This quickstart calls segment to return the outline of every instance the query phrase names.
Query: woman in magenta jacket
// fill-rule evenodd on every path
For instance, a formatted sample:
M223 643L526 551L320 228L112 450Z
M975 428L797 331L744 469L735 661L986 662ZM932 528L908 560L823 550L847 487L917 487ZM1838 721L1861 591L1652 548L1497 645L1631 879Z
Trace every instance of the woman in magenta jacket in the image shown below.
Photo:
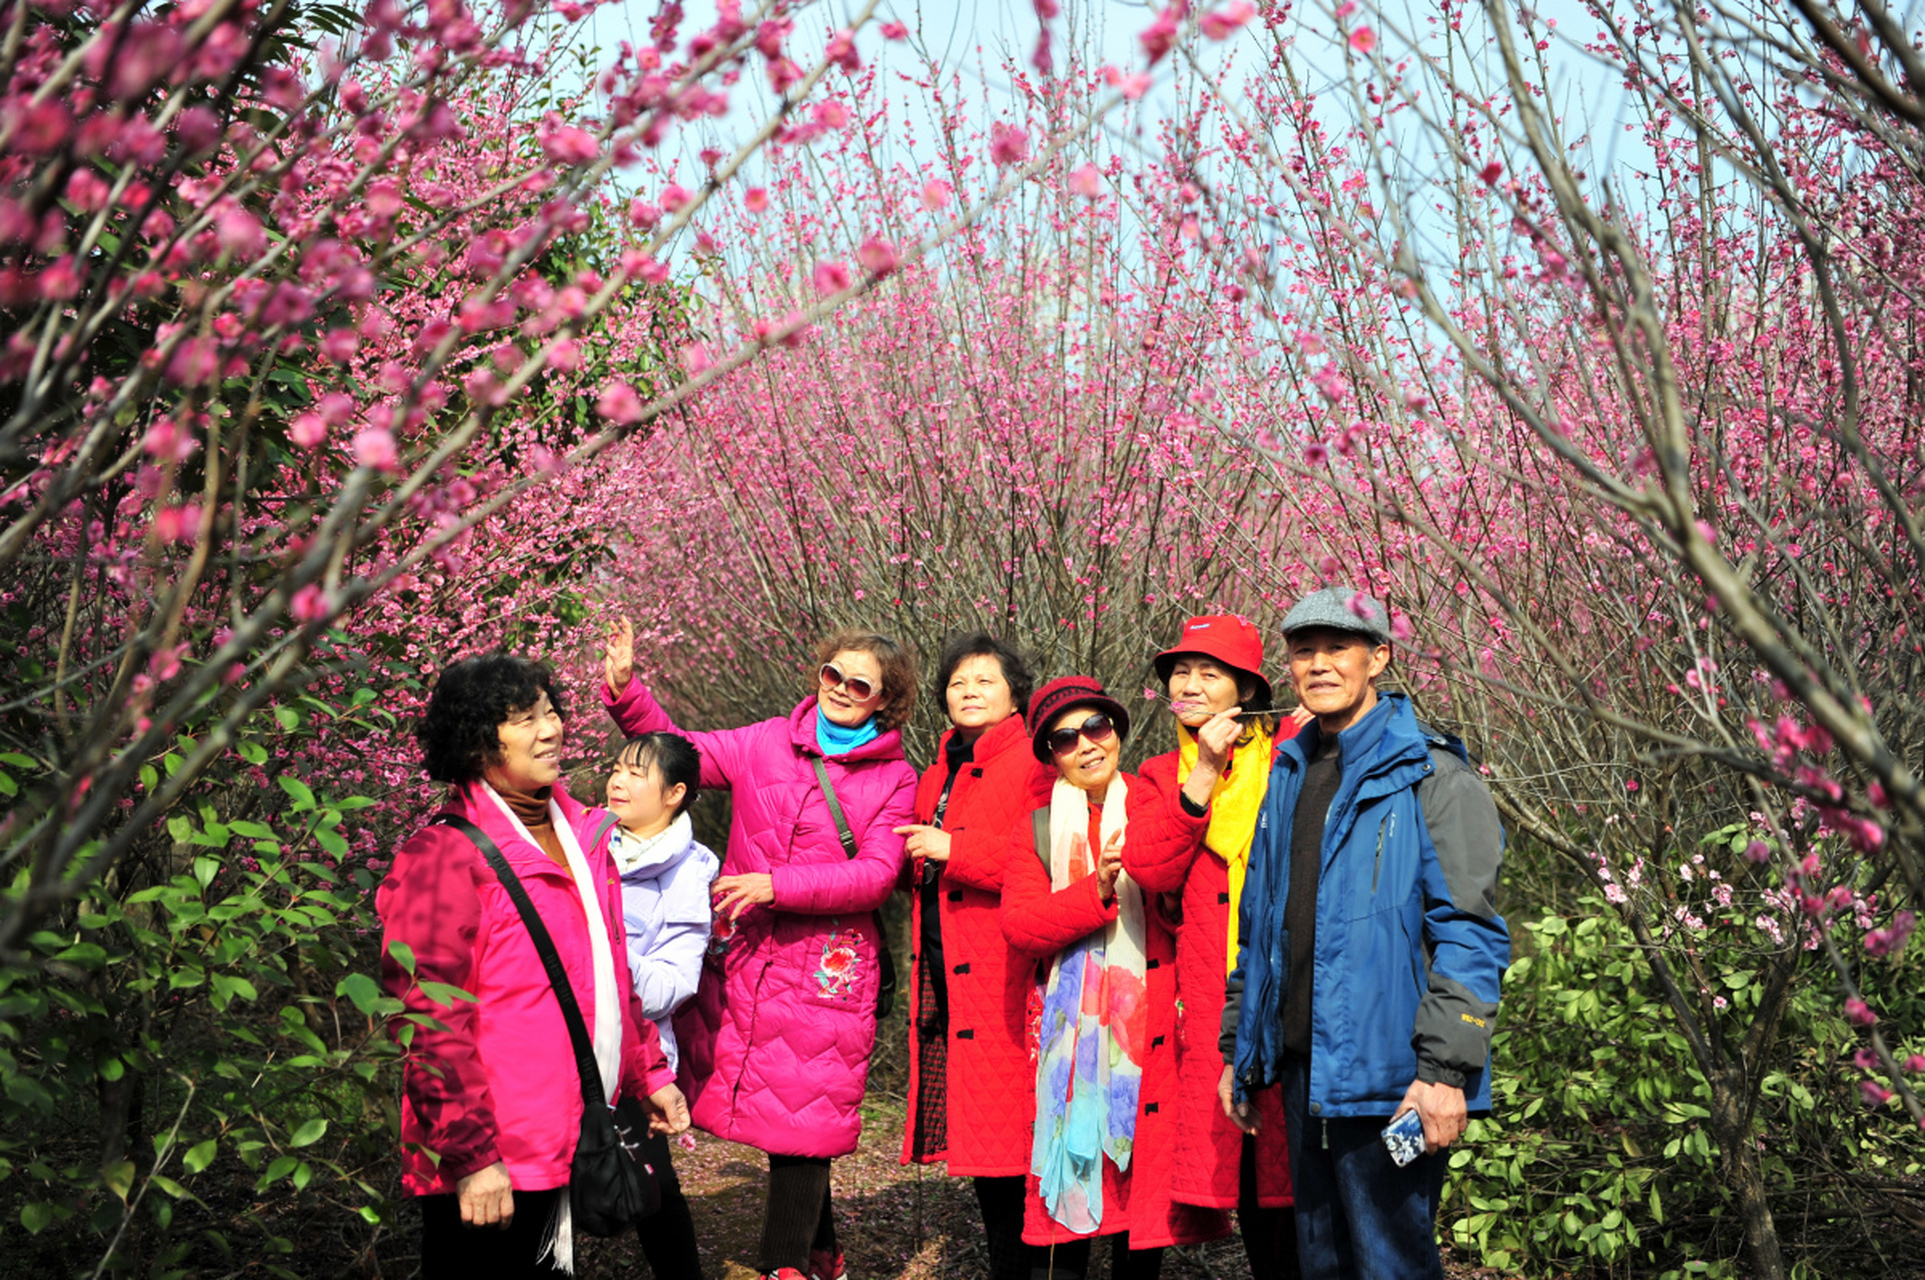
M1052 681L1031 699L1028 717L1036 759L1053 761L1057 775L1047 806L1018 820L1005 856L1002 923L1011 947L1044 962L1045 976L1031 1035L1036 1104L1024 1240L1051 1248L1051 1271L1062 1280L1084 1276L1094 1236L1120 1236L1111 1252L1111 1280L1156 1280L1165 1246L1198 1243L1229 1234L1223 1211L1175 1203L1169 1195L1175 1064L1166 1047L1175 1025L1174 942L1168 928L1122 867L1131 849L1194 845L1206 826L1212 764L1237 733L1233 720L1204 728L1211 754L1182 789L1163 789L1120 772L1120 749L1129 727L1127 712L1091 678L1074 676Z
M1034 1094L1025 1014L1036 965L1008 947L1000 922L1003 861L1010 827L1047 798L1055 772L1034 758L1021 710L1030 695L1032 678L1022 655L1001 641L979 631L951 639L942 656L933 685L952 723L916 794L916 824L901 828L911 860L913 965L909 1033L910 1067L903 1163L947 1162L949 1174L972 1177L987 1237L990 1280L1028 1280L1033 1267L1047 1267L1046 1251L1023 1245L1022 1232Z
M383 927L382 982L413 1013L439 1023L395 1022L406 1047L401 1123L404 1189L422 1206L424 1277L543 1276L572 1273L572 1240L565 1223L566 1192L583 1109L580 1077L559 1003L519 911L475 844L455 827L431 822L402 845L375 896ZM454 787L439 815L463 816L494 840L549 931L593 1041L607 1096L647 1096L661 1132L686 1128L687 1114L652 1025L629 1017L630 985L623 953L621 886L607 851L608 813L582 807L559 785L563 710L547 669L521 657L495 653L454 663L438 678L417 731L430 777ZM431 982L466 991L474 998L446 1000Z
M764 1275L781 1280L840 1280L844 1271L829 1200L830 1159L854 1151L876 1024L880 948L875 913L898 884L904 839L894 831L911 820L916 774L903 758L900 731L915 701L916 669L911 655L888 637L859 630L840 631L819 645L815 690L789 714L734 729L695 733L679 729L632 672L632 631L626 619L606 647L604 699L625 733L685 732L701 752L701 788L729 790L733 822L721 871L713 886L715 924L699 992L674 1020L693 1123L716 1135L769 1153L770 1191L758 1262ZM846 853L815 767L822 763L854 839L854 851Z

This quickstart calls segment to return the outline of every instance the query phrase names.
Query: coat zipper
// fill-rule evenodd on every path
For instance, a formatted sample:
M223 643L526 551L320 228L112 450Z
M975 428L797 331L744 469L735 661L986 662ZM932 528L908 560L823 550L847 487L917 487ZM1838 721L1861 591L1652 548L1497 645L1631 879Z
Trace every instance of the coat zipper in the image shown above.
M1377 843L1371 890L1374 897L1378 888L1383 854L1386 841L1386 828L1394 832L1395 813L1391 813L1380 826L1379 837Z

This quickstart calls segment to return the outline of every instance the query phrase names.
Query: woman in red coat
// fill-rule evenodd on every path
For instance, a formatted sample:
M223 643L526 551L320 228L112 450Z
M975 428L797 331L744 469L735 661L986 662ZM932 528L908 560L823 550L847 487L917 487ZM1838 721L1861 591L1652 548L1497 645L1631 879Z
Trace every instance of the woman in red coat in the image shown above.
M1254 1280L1284 1280L1299 1275L1292 1194L1283 1119L1277 1088L1263 1090L1255 1096L1256 1132L1246 1135L1218 1101L1223 1064L1217 1038L1227 975L1237 953L1230 940L1256 820L1266 792L1274 739L1295 734L1297 722L1247 714L1271 709L1271 689L1261 673L1264 649L1255 627L1237 615L1190 618L1177 642L1154 660L1177 722L1178 750L1144 762L1142 778L1161 789L1187 788L1202 773L1212 774L1210 819L1201 841L1187 846L1138 844L1125 851L1124 869L1163 904L1175 927L1178 1024L1173 1044L1177 1082L1172 1195L1178 1202L1216 1208L1235 1208ZM1238 712L1247 716L1226 760L1209 759L1208 725Z
M951 1175L972 1177L984 1222L992 1280L1028 1280L1033 1266L1048 1266L1022 1240L1024 1189L1034 1099L1026 1038L1027 999L1033 984L1033 963L1010 951L1000 925L1003 859L1009 827L1047 797L1053 773L1034 758L1020 709L1030 696L1032 677L1023 656L1001 641L981 632L954 637L944 649L934 683L951 722L932 765L921 775L913 825L897 828L911 857L913 964L910 1011L908 1108L902 1162L947 1162Z
M1215 775L1200 767L1185 789L1161 789L1119 772L1120 747L1128 729L1127 712L1092 679L1066 676L1040 690L1030 703L1032 750L1057 769L1048 803L1018 822L1005 857L1002 924L1011 946L1044 962L1045 977L1031 1035L1035 1056L1036 1107L1024 1239L1052 1247L1051 1271L1072 1278L1087 1272L1090 1240L1099 1235L1123 1236L1112 1251L1111 1280L1155 1280L1165 1246L1221 1238L1230 1229L1224 1212L1173 1203L1169 1183L1175 1077L1163 1047L1174 1030L1174 940L1123 867L1126 851L1143 847L1158 861L1201 839ZM1225 716L1204 729L1205 741L1223 755L1239 730Z

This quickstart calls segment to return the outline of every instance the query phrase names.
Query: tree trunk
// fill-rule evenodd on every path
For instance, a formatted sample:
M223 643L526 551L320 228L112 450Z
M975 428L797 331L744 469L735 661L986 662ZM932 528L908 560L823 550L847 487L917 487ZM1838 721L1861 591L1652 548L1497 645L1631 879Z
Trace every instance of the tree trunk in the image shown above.
M1754 1280L1784 1280L1786 1273L1759 1159L1756 1139L1752 1129L1745 1076L1741 1070L1724 1070L1708 1075L1711 1090L1709 1127L1720 1149L1723 1170L1742 1218L1746 1253Z

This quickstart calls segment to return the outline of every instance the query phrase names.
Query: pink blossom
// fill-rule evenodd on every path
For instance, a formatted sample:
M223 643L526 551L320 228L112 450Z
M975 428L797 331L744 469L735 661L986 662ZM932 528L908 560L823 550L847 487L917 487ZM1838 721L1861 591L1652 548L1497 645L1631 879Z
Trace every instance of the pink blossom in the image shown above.
M537 139L544 153L552 163L564 166L574 166L590 163L600 155L600 147L594 135L587 130L567 124L557 112L547 112L537 130Z
M1179 11L1174 5L1160 11L1150 25L1140 33L1138 39L1148 59L1149 64L1153 66L1169 53L1177 38Z
M758 186L754 186L746 189L743 196L743 205L750 212L759 213L765 210L769 203L769 194L765 188Z
M823 261L816 264L813 273L813 285L819 293L828 294L840 292L850 287L850 276L847 268L843 263L832 261Z
M1503 164L1499 161L1494 160L1485 164L1479 172L1479 180L1486 186L1493 186L1501 176L1504 170Z
M1351 32L1348 38L1348 44L1351 49L1357 52L1366 54L1375 48L1377 42L1375 34L1371 27L1367 25L1361 25Z
M354 455L359 465L382 471L392 472L399 470L399 457L397 445L392 432L387 428L370 423L357 431L352 441Z
M900 264L900 256L892 241L878 235L871 235L857 248L856 259L863 269L876 278L884 278L896 271Z
M1256 13L1256 6L1248 0L1234 0L1229 4L1204 14L1199 20L1199 28L1202 34L1212 40L1224 40L1248 22Z
M636 390L626 381L613 380L603 386L596 403L596 412L602 418L618 426L627 426L640 422L644 415L644 407Z
M1104 186L1101 171L1092 163L1085 163L1071 173L1068 183L1071 192L1086 199L1095 199L1103 194Z
M327 435L328 425L322 415L311 410L298 413L289 421L288 433L290 440L300 448L312 448L320 444Z
M1019 127L1002 121L992 123L991 132L990 155L993 162L1001 167L1019 164L1028 157L1030 139L1028 133Z
M715 361L706 345L701 343L691 343L683 348L679 357L679 361L686 372L691 376L697 376L713 367Z
M321 621L333 611L332 602L320 584L310 584L296 591L290 602L289 613L297 620L306 623Z
M1747 844L1744 852L1747 859L1753 863L1762 864L1770 860L1770 848L1763 840L1753 839Z
M816 104L811 111L811 120L825 129L840 130L847 128L853 119L846 105L840 101L831 99Z
M1304 460L1307 465L1314 468L1323 466L1327 463L1329 454L1328 447L1319 442L1312 442L1304 448Z
M196 539L201 518L201 506L195 502L178 506L163 507L156 510L153 516L153 529L156 538L163 542L187 542ZM169 677L157 674L157 678L164 679Z
M909 35L909 30L904 24L894 21L880 23L879 30L881 35L887 40L898 41L906 39Z
M1876 1013L1859 997L1850 997L1845 1001L1844 1010L1849 1021L1854 1025L1862 1028L1872 1026L1878 1021Z
M930 181L923 186L921 193L921 202L926 209L934 211L948 207L953 197L953 188L949 182L938 179Z
M1892 1092L1873 1080L1868 1079L1859 1081L1859 1089L1867 1106L1876 1107L1883 1106L1892 1098Z

